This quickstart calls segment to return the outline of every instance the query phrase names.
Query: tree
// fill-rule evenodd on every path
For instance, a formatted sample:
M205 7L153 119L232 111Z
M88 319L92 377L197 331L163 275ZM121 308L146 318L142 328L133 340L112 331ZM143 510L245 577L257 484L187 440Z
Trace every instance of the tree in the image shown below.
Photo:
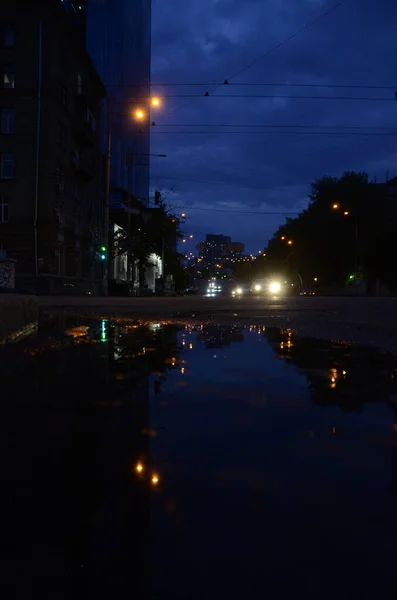
M339 178L325 176L315 181L311 186L308 206L296 218L290 219L276 231L268 245L267 254L269 258L281 260L290 270L299 272L308 286L315 278L319 278L322 283L340 284L345 281L347 274L358 268L357 262L361 259L357 228L357 224L360 214L367 210L369 199L374 192L368 182L367 173L346 172Z
M180 255L176 249L177 240L184 237L180 228L182 220L175 215L168 213L163 205L155 209L147 209L143 207L139 214L132 215L126 228L120 229L115 240L116 255L127 253L131 261L137 263L140 288L144 286L144 270L148 263L151 254L156 254L165 259L163 267L168 274L173 274L172 269L177 269L176 265L180 263Z

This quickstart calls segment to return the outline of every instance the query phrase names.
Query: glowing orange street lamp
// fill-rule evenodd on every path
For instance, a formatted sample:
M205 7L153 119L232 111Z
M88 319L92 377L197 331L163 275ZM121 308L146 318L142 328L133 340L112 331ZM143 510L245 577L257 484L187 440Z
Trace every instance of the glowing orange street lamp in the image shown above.
M293 243L293 241L292 240L288 240L288 245L292 245Z
M142 109L137 109L135 112L135 117L140 120L144 118L145 117L145 113L144 112Z
M159 106L160 104L160 99L157 97L153 97L151 100L151 104L154 106Z
M283 236L282 235L281 240L285 240L285 236Z
M344 216L349 216L350 212L349 214L349 211L344 211Z
M332 209L336 210L339 209L339 205L340 207L339 203L335 203L332 205Z

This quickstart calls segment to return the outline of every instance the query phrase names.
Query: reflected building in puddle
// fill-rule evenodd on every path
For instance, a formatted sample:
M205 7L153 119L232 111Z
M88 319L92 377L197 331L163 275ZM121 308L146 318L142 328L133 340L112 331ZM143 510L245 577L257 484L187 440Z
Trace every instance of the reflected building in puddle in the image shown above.
M244 335L240 327L212 324L204 325L204 326L200 333L200 339L207 348L218 349L224 348L229 346L233 343L240 343L244 342Z
M373 349L359 347L343 342L333 342L310 339L294 339L290 330L267 329L266 334L267 338L275 353L289 364L297 368L308 380L310 396L313 402L325 408L336 406L344 412L363 412L367 403L383 403L391 408L390 426L397 434L397 380L396 376L397 362L394 355L381 353ZM397 495L397 439L391 440L392 453L392 471L388 490L393 495ZM333 433L337 433L335 427Z
M41 338L27 340L23 352L21 346L12 348L1 358L0 373L4 397L18 398L18 403L11 403L2 418L1 433L3 438L13 431L13 446L10 450L9 465L10 480L3 483L13 491L13 499L7 510L8 522L3 533L4 542L20 539L24 542L8 558L18 574L20 585L30 589L29 575L23 572L21 551L28 547L37 581L51 581L53 597L61 590L72 594L87 587L93 595L108 593L120 598L132 585L137 597L145 597L148 581L148 552L151 494L161 488L161 475L152 463L150 397L153 377L166 377L166 359L177 355L177 328L160 328L138 327L127 322L73 320L61 318L55 327L41 333ZM40 540L39 547L30 548L31 540ZM18 363L18 375L12 373Z

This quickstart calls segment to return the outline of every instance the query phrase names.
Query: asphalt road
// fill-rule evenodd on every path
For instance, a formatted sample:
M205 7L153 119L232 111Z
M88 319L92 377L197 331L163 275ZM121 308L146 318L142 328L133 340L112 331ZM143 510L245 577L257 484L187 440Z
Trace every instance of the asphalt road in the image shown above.
M248 322L278 327L289 327L306 336L342 340L383 347L389 350L397 350L397 298L361 297L311 297L247 298L235 299L224 296L214 297L192 296L183 297L126 298L120 297L40 297L39 302L42 313L53 315L66 312L106 316L115 315L141 319L176 320L206 320L211 319L221 322Z

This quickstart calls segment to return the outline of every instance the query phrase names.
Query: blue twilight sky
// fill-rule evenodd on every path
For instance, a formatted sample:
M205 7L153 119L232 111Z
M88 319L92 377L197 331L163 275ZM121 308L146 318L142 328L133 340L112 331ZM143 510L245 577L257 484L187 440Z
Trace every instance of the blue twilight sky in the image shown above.
M164 97L164 106L153 117L157 124L152 129L152 153L167 153L166 159L153 158L151 164L151 186L166 191L173 188L167 199L172 206L185 206L189 218L185 230L195 235L195 244L206 233L222 233L245 243L250 252L262 249L285 216L235 213L229 211L251 211L255 213L300 211L306 204L311 182L325 174L337 176L346 170L363 170L383 182L387 171L391 177L397 175L397 70L397 0L230 0L153 0L152 51L152 74L153 92ZM238 85L221 86L208 97L203 96L213 83L222 83L225 78ZM314 85L386 86L391 89L348 87L310 87ZM275 96L316 96L321 98L281 98ZM252 95L273 96L269 98L248 98ZM198 83L203 85L187 86L174 84ZM274 126L270 128L251 127L259 125ZM185 248L193 250L193 240ZM307 24L305 29L287 41ZM182 97L191 94L196 98Z

